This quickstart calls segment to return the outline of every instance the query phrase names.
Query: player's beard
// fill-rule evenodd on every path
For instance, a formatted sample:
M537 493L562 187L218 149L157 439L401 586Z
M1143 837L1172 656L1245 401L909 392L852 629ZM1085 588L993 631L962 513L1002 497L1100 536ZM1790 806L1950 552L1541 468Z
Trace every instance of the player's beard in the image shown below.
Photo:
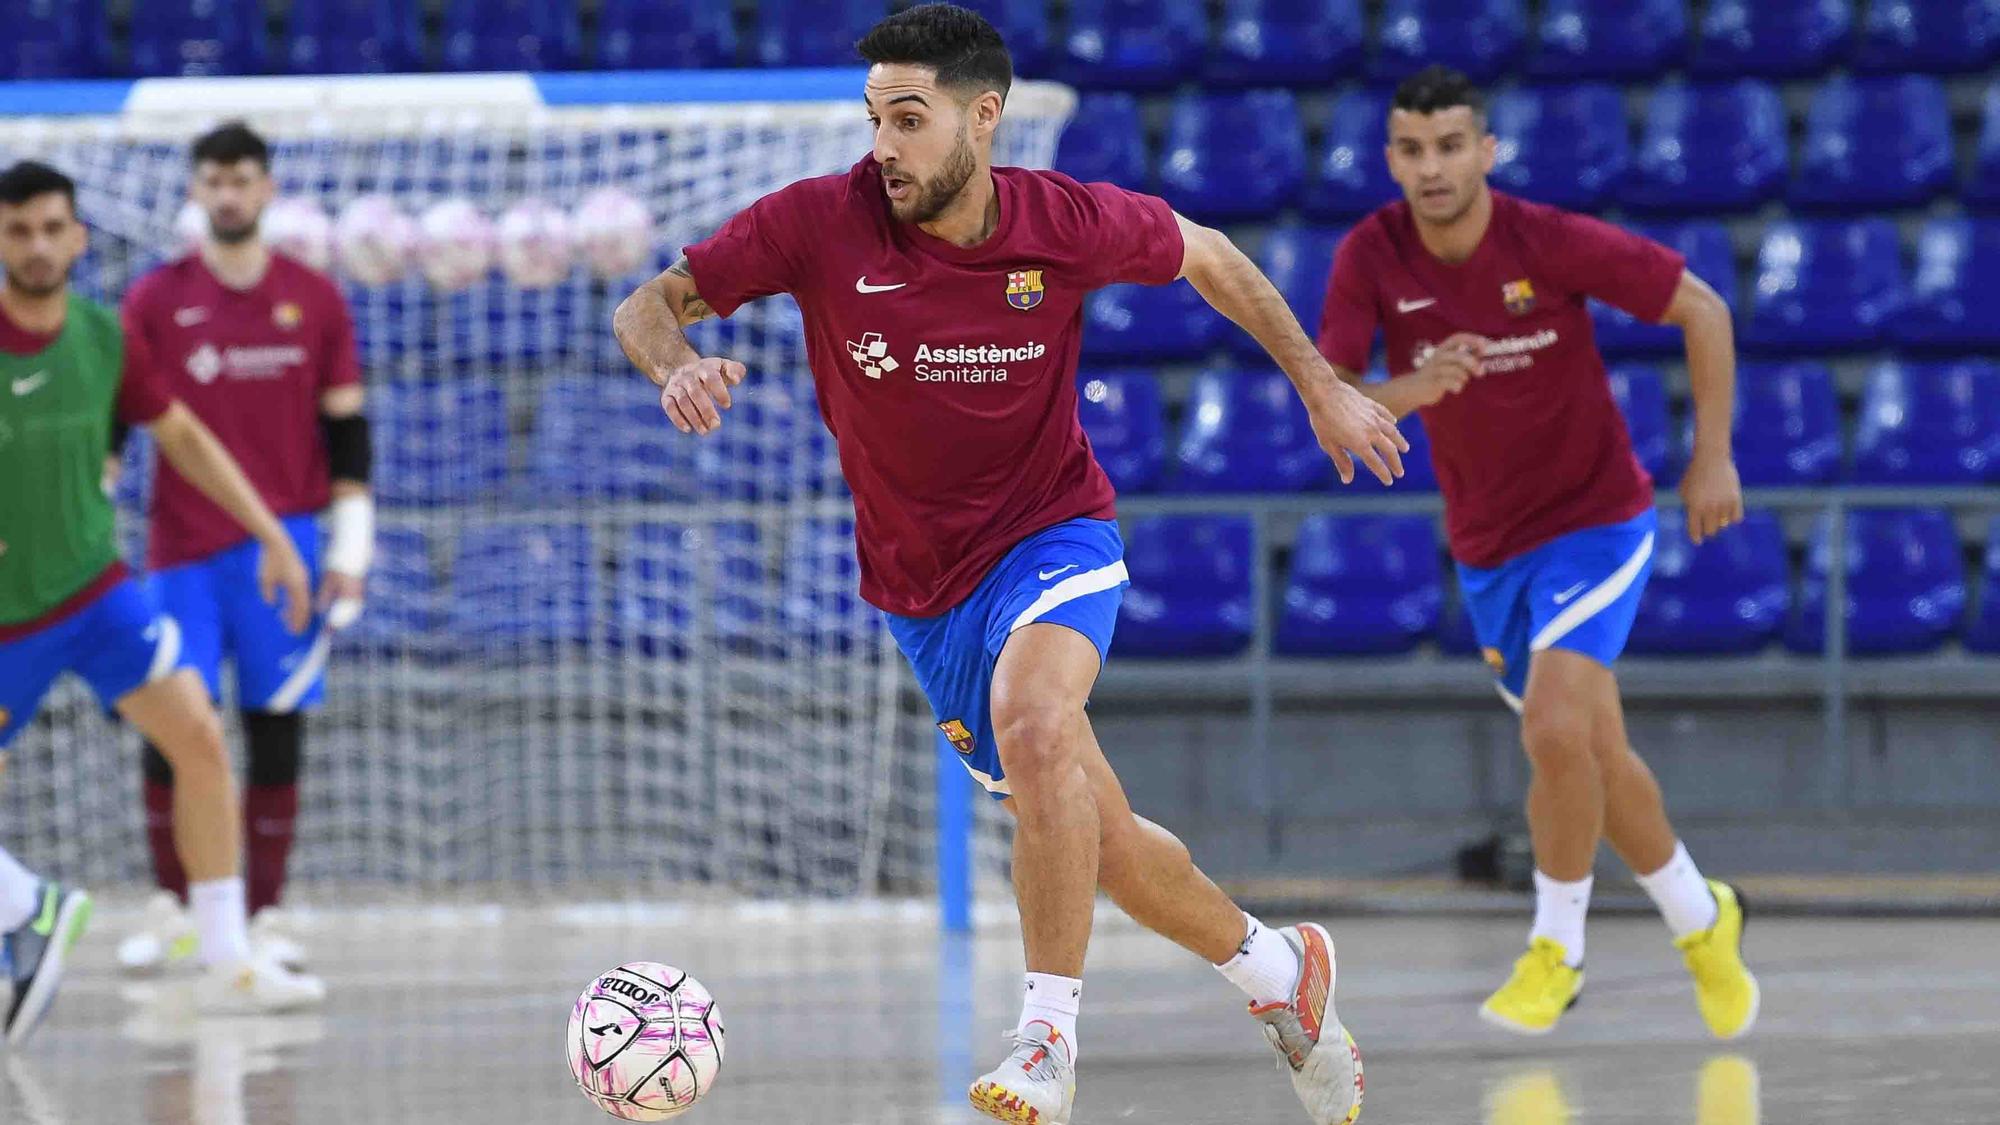
M968 131L962 127L952 150L947 156L937 175L922 184L919 196L908 204L908 213L896 216L906 222L920 225L936 220L958 197L977 170L977 158L970 141Z
M226 225L221 218L211 214L209 225L211 237L218 243L224 245L240 245L253 239L259 234L261 215L254 215L246 221L232 226Z
M36 269L31 272L36 276L21 276L12 271L5 271L5 288L32 300L45 299L60 293L67 281L66 271L54 269L52 263L29 263L33 266L47 265L48 269Z

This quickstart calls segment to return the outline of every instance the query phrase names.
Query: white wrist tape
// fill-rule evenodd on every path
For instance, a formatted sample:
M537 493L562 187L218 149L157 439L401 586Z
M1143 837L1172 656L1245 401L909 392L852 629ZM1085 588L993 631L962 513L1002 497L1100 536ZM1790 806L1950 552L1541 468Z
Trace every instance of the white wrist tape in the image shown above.
M323 560L324 569L358 577L365 576L371 564L374 546L375 514L372 498L365 494L343 496L334 500L329 510L330 534Z

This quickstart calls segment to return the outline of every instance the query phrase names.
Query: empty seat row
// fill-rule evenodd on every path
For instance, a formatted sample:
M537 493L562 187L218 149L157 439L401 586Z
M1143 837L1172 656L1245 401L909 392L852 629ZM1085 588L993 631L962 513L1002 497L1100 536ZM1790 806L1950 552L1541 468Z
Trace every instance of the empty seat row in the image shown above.
M1313 515L1300 523L1276 618L1274 649L1283 655L1352 656L1406 652L1435 637L1447 651L1470 652L1474 647L1461 615L1446 613L1448 581L1431 517ZM1628 649L1639 655L1754 654L1776 641L1798 653L1820 653L1824 639L1830 524L1822 517L1810 535L1805 573L1794 587L1782 526L1773 512L1752 510L1742 524L1696 548L1678 511L1663 511L1653 566ZM1929 652L1956 636L1975 652L2000 652L2000 520L1994 521L1985 556L1984 598L1972 613L1963 553L1949 514L1932 508L1850 512L1846 537L1847 645L1859 655ZM1113 651L1126 656L1177 658L1214 657L1242 653L1251 643L1254 618L1250 520L1241 516L1169 516L1134 520L1128 531L1128 563L1133 583L1122 609Z
M1794 168L1788 115L1774 87L1750 80L1719 84L1666 83L1650 94L1635 138L1620 91L1599 83L1508 89L1491 97L1488 121L1498 143L1495 186L1544 202L1585 209L1616 204L1665 214L1749 209L1780 198L1803 210L1860 210L1922 205L1952 190L1956 176L1950 106L1942 83L1924 76L1842 77L1823 82L1812 94ZM1210 219L1257 219L1294 204L1310 217L1356 216L1398 197L1384 157L1389 90L1361 88L1334 98L1319 148L1309 152L1298 99L1286 89L1183 93L1173 99L1158 160L1149 160L1139 101L1123 91L1087 94L1060 144L1055 167L1084 180L1110 180L1138 190L1156 190L1190 215ZM1973 202L2000 202L2000 187L1981 179L2000 162L2000 84L1988 100L1988 134L1965 186Z

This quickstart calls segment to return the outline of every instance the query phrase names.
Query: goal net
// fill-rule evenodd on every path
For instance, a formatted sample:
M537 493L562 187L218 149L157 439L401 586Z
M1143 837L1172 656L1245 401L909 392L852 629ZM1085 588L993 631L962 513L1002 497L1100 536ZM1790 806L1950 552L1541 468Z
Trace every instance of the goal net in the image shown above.
M359 884L431 897L449 888L617 897L670 893L807 897L927 893L933 884L936 733L876 612L857 599L850 502L815 404L796 306L774 297L690 332L701 351L740 358L752 372L718 436L681 436L661 417L654 388L628 367L609 331L612 310L632 287L754 199L801 177L845 170L871 143L854 87L824 100L789 100L785 73L759 76L751 100L553 107L538 95L432 78L314 84L250 79L142 85L121 115L0 121L0 160L43 158L75 177L93 244L75 279L85 294L113 303L139 275L183 249L189 140L218 120L244 116L272 142L283 207L267 214L267 234L307 255L332 254L356 322L375 432L380 534L367 612L331 646L328 701L311 723L293 876L308 896ZM15 747L0 792L0 840L35 868L101 886L147 879L136 737L107 721L79 682L65 681ZM1046 167L1074 99L1064 87L1024 82L1011 95L995 162ZM117 488L129 558L141 562L151 450L135 440ZM1003 827L982 807L976 869L999 871Z

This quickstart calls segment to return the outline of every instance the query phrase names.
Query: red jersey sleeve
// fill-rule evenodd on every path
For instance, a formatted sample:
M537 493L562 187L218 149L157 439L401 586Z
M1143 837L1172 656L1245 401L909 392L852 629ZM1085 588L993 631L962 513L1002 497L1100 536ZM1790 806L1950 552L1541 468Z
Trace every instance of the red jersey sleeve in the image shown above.
M1360 227L1342 239L1335 253L1316 342L1320 352L1332 364L1358 374L1366 369L1370 350L1379 320L1376 293L1362 262Z
M1179 277L1185 260L1185 247L1173 209L1159 197L1132 192L1110 183L1079 184L1076 241L1090 289L1121 283L1164 285Z
M123 424L135 426L147 425L157 420L175 401L163 383L152 357L152 352L142 336L128 324L124 332L123 366L116 405L116 418Z
M1684 256L1669 247L1595 218L1549 208L1536 241L1541 268L1562 287L1606 302L1648 323L1658 323L1667 310L1686 264Z
M336 287L328 282L324 299L328 307L322 320L325 327L320 343L319 370L321 391L362 382L353 318L346 301Z
M795 292L804 274L804 251L813 238L807 180L766 195L730 219L708 239L683 248L700 296L720 316L726 318L748 301L782 292Z

